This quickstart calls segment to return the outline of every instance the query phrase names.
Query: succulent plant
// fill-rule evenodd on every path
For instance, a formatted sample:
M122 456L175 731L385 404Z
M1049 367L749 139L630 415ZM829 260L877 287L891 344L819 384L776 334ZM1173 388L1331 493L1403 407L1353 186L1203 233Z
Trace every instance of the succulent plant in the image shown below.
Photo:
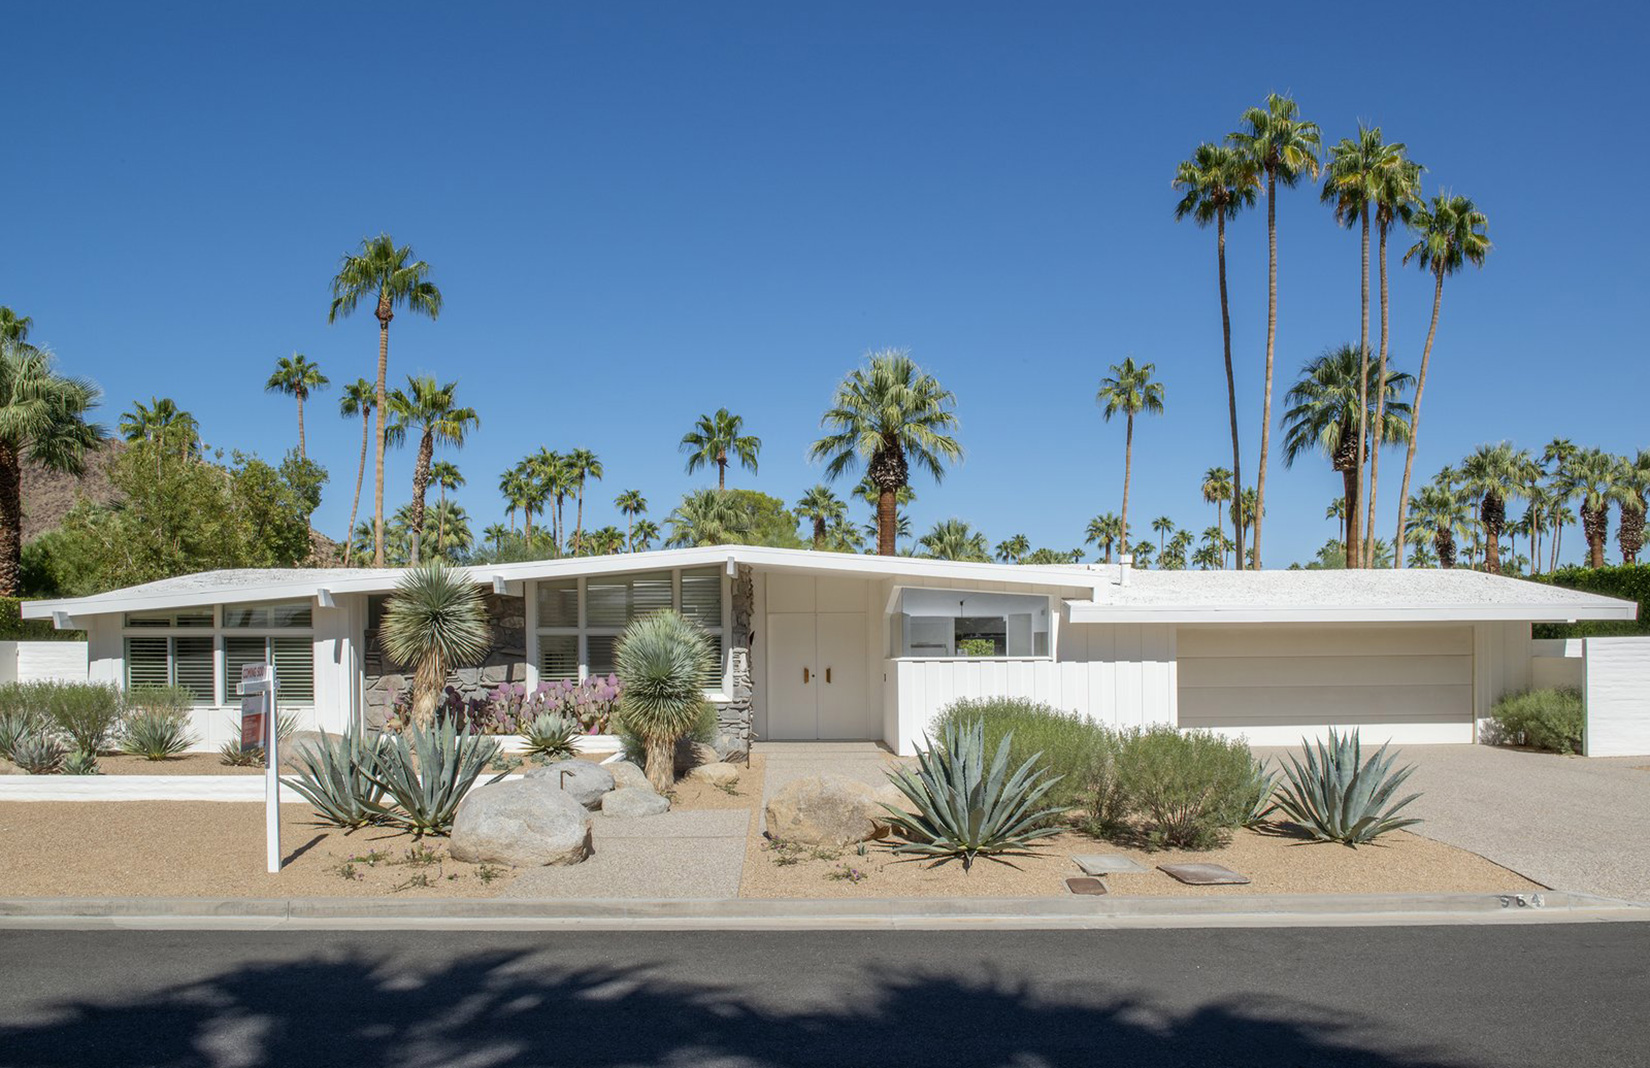
M622 687L619 715L620 726L640 739L645 750L645 770L650 783L662 793L674 784L675 751L678 740L691 733L704 714L703 679L713 663L712 649L704 631L675 612L665 609L631 622L621 637L615 654Z
M531 755L556 759L571 757L575 752L574 739L583 733L577 720L557 714L541 713L530 722L521 725L521 733L525 742L525 750Z
M391 736L377 752L370 766L360 766L361 773L384 791L391 804L363 800L364 806L387 822L400 825L417 835L450 833L459 803L500 751L500 743L494 738L459 731L450 720L424 730L412 725ZM503 777L502 773L487 781L494 782Z
M1385 744L1366 762L1362 760L1359 732L1342 735L1331 729L1327 743L1303 744L1303 760L1291 754L1283 770L1287 781L1278 792L1276 808L1319 840L1340 842L1351 846L1366 843L1387 832L1422 822L1416 818L1401 818L1396 814L1421 795L1415 793L1395 802L1391 798L1414 770L1413 764L1393 772L1392 766L1397 754L1388 757Z
M160 710L137 711L128 717L123 726L119 747L123 753L142 756L151 761L159 761L184 753L195 741L188 728L186 719L176 712Z
M1009 773L1012 731L1002 739L993 757L987 762L982 719L965 723L950 721L942 727L940 743L918 752L916 773L903 767L888 777L917 810L912 813L884 805L894 829L907 839L894 851L933 857L936 864L960 858L967 872L977 856L1024 855L1035 840L1056 834L1062 809L1037 805L1058 780L1040 766L1041 754L1034 754Z
M68 775L96 775L101 774L95 753L80 749L76 749L67 756L62 766L62 773Z
M46 728L45 720L39 714L18 708L0 710L0 758L14 761L13 750L18 743L27 738L43 733ZM14 687L18 684L10 684Z
M39 775L59 773L62 769L68 754L64 746L56 737L44 732L37 732L18 739L12 746L12 762L28 773Z
M323 822L346 828L358 828L382 819L380 804L386 788L371 778L367 772L376 765L382 741L376 734L370 742L349 732L332 739L325 735L314 741L307 740L296 745L289 759L296 774L287 782L313 805Z

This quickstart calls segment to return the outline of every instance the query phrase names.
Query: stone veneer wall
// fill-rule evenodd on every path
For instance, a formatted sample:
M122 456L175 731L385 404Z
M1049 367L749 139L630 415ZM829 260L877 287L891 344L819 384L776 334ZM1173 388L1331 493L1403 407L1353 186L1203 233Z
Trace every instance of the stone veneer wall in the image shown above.
M477 663L457 668L449 674L447 684L457 690L465 699L484 698L504 682L525 682L526 675L525 601L523 597L500 595L489 591L484 597L492 640L487 655ZM369 629L365 635L365 707L368 727L380 727L390 713L396 693L410 686L410 668L393 664L380 647L376 630Z
M740 565L732 586L732 628L729 662L728 701L717 702L718 720L718 735L714 745L723 760L748 761L752 736L752 701L753 691L750 661L753 640L754 588L751 567Z

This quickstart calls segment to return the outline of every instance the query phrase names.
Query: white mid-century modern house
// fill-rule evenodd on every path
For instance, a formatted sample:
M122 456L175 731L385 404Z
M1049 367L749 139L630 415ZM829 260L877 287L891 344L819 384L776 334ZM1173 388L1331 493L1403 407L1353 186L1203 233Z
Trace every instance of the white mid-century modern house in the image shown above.
M1634 603L1466 570L1163 572L1118 565L1022 566L786 550L736 545L472 567L468 574L487 589L495 645L485 662L457 672L454 685L475 694L501 683L577 678L611 671L615 640L630 619L673 606L713 635L722 666L707 695L720 706L724 740L735 748L751 740L871 739L910 754L939 709L959 697L1020 695L1120 726L1166 724L1243 735L1256 744L1292 743L1331 727L1360 727L1365 740L1469 744L1497 696L1532 685L1532 623L1633 619ZM89 677L96 682L184 684L199 696L196 724L204 748L229 737L241 665L265 659L275 664L283 703L317 728L337 731L381 721L402 679L378 654L375 628L401 573L393 569L213 571L80 598L25 603L22 614L88 632Z

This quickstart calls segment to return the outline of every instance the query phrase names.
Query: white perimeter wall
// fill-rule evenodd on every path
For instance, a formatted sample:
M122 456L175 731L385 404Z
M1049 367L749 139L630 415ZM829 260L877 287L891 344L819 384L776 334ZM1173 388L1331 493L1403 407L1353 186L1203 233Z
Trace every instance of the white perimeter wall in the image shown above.
M1642 637L1584 638L1586 725L1584 736L1584 751L1587 756L1622 756L1650 754L1650 638Z
M84 682L88 677L88 641L2 641L0 645L0 683L49 681Z

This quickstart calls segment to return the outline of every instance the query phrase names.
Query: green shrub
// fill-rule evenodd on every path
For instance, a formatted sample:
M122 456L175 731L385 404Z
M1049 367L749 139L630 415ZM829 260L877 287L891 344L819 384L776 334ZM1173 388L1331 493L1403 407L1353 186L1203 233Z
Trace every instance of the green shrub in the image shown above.
M1634 635L1650 633L1650 563L1593 568L1577 565L1561 567L1551 574L1528 576L1528 580L1637 602L1640 607L1635 621L1583 621L1572 624L1535 624L1532 631L1535 638L1576 638L1590 636Z
M426 730L411 726L394 735L380 747L370 765L360 765L360 772L383 791L393 804L363 802L373 813L418 835L450 833L458 805L488 765L502 750L496 738L459 732L450 719ZM503 778L502 772L488 782Z
M374 736L370 742L347 732L332 741L323 735L319 740L300 743L292 753L291 763L297 774L290 780L291 785L313 805L323 822L346 828L357 828L379 820L385 788L368 774L376 765L381 747L381 736Z
M11 759L13 763L26 772L37 775L54 774L62 770L68 754L62 742L48 732L37 732L21 738L13 744Z
M1147 843L1153 848L1210 849L1222 844L1232 828L1252 822L1256 807L1257 776L1263 776L1245 743L1201 731L1183 732L1174 727L1164 726L1125 733L1117 758L1118 787L1133 813L1143 822Z
M894 851L932 857L937 865L960 857L966 873L977 856L1025 855L1035 840L1058 833L1061 809L1039 804L1055 783L1034 756L1022 762L1010 774L1012 737L1002 738L988 762L982 721L949 722L941 732L940 744L919 752L917 772L902 767L888 777L915 808L914 813L884 805L894 829L907 840Z
M100 684L51 682L30 684L35 688L35 697L52 723L69 738L75 748L93 754L105 751L110 747L121 719L122 699L118 689Z
M570 717L549 713L541 713L530 722L522 725L520 731L525 743L525 751L534 756L552 759L572 758L576 751L574 739L583 732L579 723Z
M694 724L677 742L678 748L687 743L715 744L718 733L718 713L715 706L706 702L700 710ZM619 740L622 758L639 766L646 766L646 747L641 737L627 727L621 719L616 717L611 724L612 733Z
M77 630L57 630L51 621L43 620L23 620L20 615L21 599L12 597L0 597L0 640L37 641L83 641L86 637L85 632Z
M142 685L130 688L126 693L125 704L129 712L145 712L170 714L179 717L186 717L193 706L194 698L192 691L185 687Z
M958 700L943 708L930 729L938 737L952 724L981 723L987 749L993 749L1006 737L1011 737L1010 760L1018 764L1039 753L1044 765L1058 779L1046 798L1055 807L1100 811L1110 808L1103 795L1115 792L1102 788L1116 781L1110 772L1114 764L1118 739L1116 733L1077 714L1025 699L998 697Z
M128 715L122 727L119 747L122 752L143 757L152 761L160 761L179 755L188 750L195 740L188 728L186 715L170 711L144 709Z
M1413 794L1394 802L1392 796L1413 771L1413 765L1393 772L1394 756L1387 756L1385 744L1365 763L1362 759L1358 730L1342 736L1331 728L1327 744L1303 745L1304 760L1291 755L1283 771L1287 780L1279 792L1278 809L1321 841L1334 841L1353 846L1374 840L1378 835L1421 822L1415 818L1399 818L1397 813L1421 795Z
M1498 741L1508 744L1527 746L1559 753L1577 753L1581 751L1586 718L1582 693L1573 689L1541 689L1521 692L1503 697L1494 704L1491 715Z

